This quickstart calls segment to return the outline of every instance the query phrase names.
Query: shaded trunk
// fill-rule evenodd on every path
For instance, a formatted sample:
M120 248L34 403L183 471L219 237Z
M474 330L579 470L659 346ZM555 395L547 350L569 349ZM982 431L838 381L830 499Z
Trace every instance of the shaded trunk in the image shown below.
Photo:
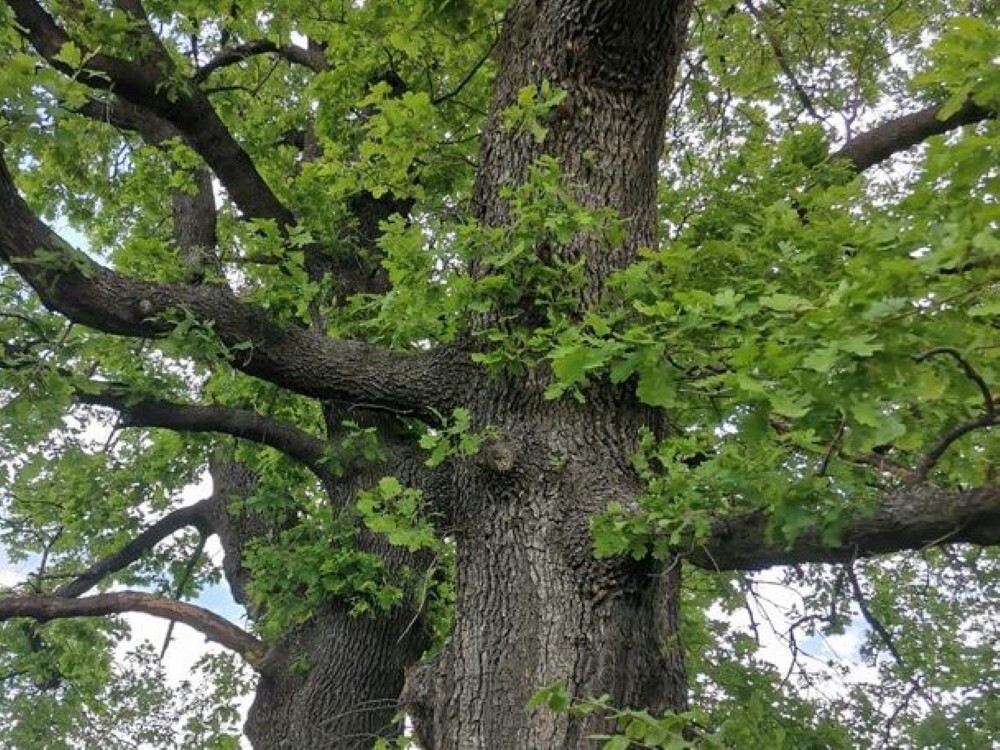
M585 404L544 400L544 372L478 389L468 406L480 428L488 425L496 431L502 461L482 457L454 465L449 487L434 492L435 505L448 510L448 533L458 547L455 631L436 660L410 668L402 695L424 746L438 750L575 748L587 745L589 735L609 730L601 717L573 718L543 709L528 714L526 705L538 688L558 682L579 698L608 694L613 705L669 710L686 708L686 680L678 633L679 565L593 558L589 519L614 500L631 507L642 488L629 462L641 427L663 432L656 415L636 403L627 389L592 389ZM547 258L582 259L587 280L579 295L583 306L596 302L610 273L631 263L640 248L656 242L656 187L664 121L691 3L656 0L522 0L511 9L498 50L499 68L492 111L485 128L473 205L477 217L491 227L511 221L502 189L524 182L539 156L553 155L582 204L613 210L624 222L628 239L614 248L586 236L544 251ZM263 679L246 729L256 747L368 747L395 713L403 670L417 658L417 648L399 640L409 618L400 610L377 623L347 619L335 606L286 640L273 673ZM566 91L566 100L547 116L548 135L538 143L530 133L503 127L501 113L515 102L520 89L545 82ZM310 663L302 676L289 671L297 653ZM408 482L420 484L422 469L415 468ZM398 464L385 469L405 480Z
M414 709L422 742L434 750L583 747L590 735L608 730L601 717L575 718L542 709L529 714L525 706L537 689L559 681L577 698L607 695L615 706L686 709L686 679L678 635L679 565L593 558L589 519L613 501L632 507L642 488L629 461L641 427L663 432L654 415L635 402L628 389L590 389L586 404L544 401L545 372L528 377L498 384L469 405L480 424L495 427L514 459L500 471L481 462L463 472L454 505L454 535L459 552L455 630L438 663L412 672L405 697ZM641 247L655 246L657 176L670 90L682 49L691 3L656 0L523 0L511 10L500 45L493 111L485 129L473 205L481 221L494 227L511 221L502 190L523 183L539 156L556 157L566 181L583 205L611 209L623 220L628 238L616 247L583 235L564 246L539 248L540 259L583 260L586 280L579 296L584 307L599 300L609 274L632 263ZM516 102L519 90L545 82L566 92L565 100L547 115L545 139L502 125L502 112ZM517 310L503 310L493 319L510 321Z
M262 750L292 748L296 750L369 749L378 737L393 738L402 732L400 695L406 669L418 661L429 645L429 633L418 604L410 598L387 613L351 614L349 602L332 601L303 625L293 629L274 642L262 666L254 700L243 730L255 748ZM249 573L243 565L243 550L259 536L269 537L278 530L252 513L244 501L253 490L254 476L244 467L230 462L213 465L213 480L226 486L233 501L216 508L215 526L225 551L224 570L236 600L247 607L252 619L260 615L248 597ZM356 502L358 491L371 486L388 471L418 487L422 483L413 477L419 470L427 480L435 477L423 470L422 457L408 442L400 441L393 446L391 429L382 423L382 434L391 453L392 470L380 463L361 462L352 466L347 476L325 484L333 508L348 509ZM412 554L362 530L356 541L361 548L378 554L393 578L401 580L403 567L419 572L428 566L427 555ZM433 486L424 486L429 495L435 494Z
M246 734L256 749L325 750L330 748L368 750L379 737L394 737L401 731L399 695L402 689L404 669L418 659L426 646L426 635L419 624L414 624L414 612L400 608L383 617L351 616L345 606L335 604L316 614L310 622L282 638L277 652L269 662L261 677L245 728Z
M584 721L542 709L530 714L525 707L537 688L558 682L579 698L608 694L615 705L681 710L686 704L686 681L678 637L678 567L620 559L599 561L593 557L588 519L614 500L630 506L641 489L627 458L634 450L639 427L657 427L651 415L609 396L603 404L599 393L587 404L543 402L541 390L521 390L519 407L488 415L504 436L514 460L499 467L480 463L463 473L461 498L454 521L458 550L458 600L454 633L437 663L412 672L405 697L414 710L422 743L434 749L573 748L585 746L587 736L607 729L599 717ZM500 394L486 394L482 406L489 413L488 398L501 405Z

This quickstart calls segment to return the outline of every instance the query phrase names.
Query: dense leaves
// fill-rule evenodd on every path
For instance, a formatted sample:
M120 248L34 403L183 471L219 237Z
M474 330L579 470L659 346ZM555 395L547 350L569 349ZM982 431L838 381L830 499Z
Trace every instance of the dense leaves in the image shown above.
M160 339L114 337L71 322L40 302L29 269L93 280L93 261L147 281L225 288L276 323L411 354L459 350L495 383L539 382L546 403L587 403L615 389L663 415L665 430L643 430L630 461L641 492L589 519L597 558L665 561L710 542L720 520L766 514L768 543L790 550L807 530L832 547L890 491L917 484L955 491L996 485L1000 418L1000 126L986 115L1000 108L1000 15L989 2L699 2L668 118L657 200L660 241L602 279L599 298L582 305L587 259L558 252L576 241L609 253L628 242L629 220L591 202L557 157L541 156L521 183L501 186L506 222L487 226L471 208L481 130L492 125L541 146L569 109L567 91L548 80L521 89L494 121L487 121L497 39L507 3L443 1L172 3L47 2L45 4L71 40L44 51L16 19L17 2L0 6L0 152L27 204L84 254L68 255L64 246L36 248L25 269L0 249L0 368L0 563L20 566L8 593L49 593L125 547L148 525L190 502L190 488L220 456L252 468L253 489L219 499L227 513L263 525L240 551L250 583L239 595L261 639L275 643L334 601L359 619L414 608L430 634L428 655L441 649L452 623L456 560L449 508L434 506L413 476L484 465L502 475L504 433L460 403L448 414L422 403L409 410L358 398L330 405L243 373L267 338L230 341L183 304L157 317ZM957 547L829 568L794 568L775 577L693 572L686 584L683 640L691 672L692 712L662 716L544 685L527 710L609 718L602 747L988 747L1000 727L996 624L986 615L1000 574L996 550ZM128 627L120 620L9 621L0 627L0 744L27 748L92 746L236 747L236 700L248 689L235 663L214 655L202 665L214 692L198 699L185 684L171 692L152 647L123 648ZM191 601L224 579L219 554L207 554L203 528L171 534L100 580L102 591L128 586ZM228 407L262 415L324 445L310 461L248 429L167 429L133 407L150 402ZM844 152L861 135L928 105L942 121L972 106L981 114L867 170ZM121 58L157 75L145 109L116 91L104 58ZM214 161L182 127L211 108L241 152L211 142ZM184 198L210 206L210 248L185 243ZM760 602L770 584L795 601L768 637L755 618L782 608ZM863 647L840 662L817 644L848 631L858 633ZM789 646L791 665L781 675L764 655L775 638ZM339 506L328 493L360 472L370 479ZM246 156L262 202L245 201L247 171L227 171ZM365 540L373 538L412 557L388 561ZM871 680L837 673L844 664L871 667ZM123 396L111 410L98 405L110 385ZM811 670L798 661L816 653L833 668Z

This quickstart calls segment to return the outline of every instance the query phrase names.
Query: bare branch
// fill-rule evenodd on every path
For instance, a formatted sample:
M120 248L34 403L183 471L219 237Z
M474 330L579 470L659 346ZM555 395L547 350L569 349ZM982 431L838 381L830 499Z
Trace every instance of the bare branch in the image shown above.
M206 535L200 534L198 541L197 546L185 565L183 572L175 587L174 598L180 599L185 588L193 576L202 556L204 553L207 540ZM176 623L172 618L168 624L167 630L165 634L159 657L162 661L171 642Z
M477 74L490 58L499 41L499 36L496 36L480 58L455 86L452 90L433 98L432 104L438 105L460 94L469 83L474 79Z
M121 426L126 427L157 427L183 432L216 432L230 435L271 447L306 465L325 476L321 463L329 447L327 442L293 426L251 411L221 406L204 406L183 404L149 399L136 401L127 389L114 386L103 386L98 393L78 392L78 402L114 409L122 415Z
M16 618L30 618L40 622L77 617L94 617L135 612L178 621L203 634L207 639L239 654L252 666L258 667L267 652L266 644L219 615L196 605L137 591L122 591L81 598L67 598L51 595L34 595L14 596L0 599L0 621Z
M99 561L54 592L53 596L65 598L74 598L83 594L108 576L125 568L138 560L162 541L183 528L194 527L205 536L212 531L211 511L216 497L211 496L192 505L178 508L148 527L114 554Z
M767 20L750 0L745 0L744 4L750 14L760 26L761 31L773 52L777 63L781 71L788 80L799 101L808 114L816 121L821 122L826 119L816 110L811 98L799 80L791 66L783 49L769 28Z
M404 354L371 344L333 339L295 325L277 323L264 309L241 301L227 288L220 285L193 285L156 283L123 275L101 266L73 249L30 211L0 158L0 261L5 261L35 289L46 306L73 321L108 333L147 339L166 335L174 328L178 316L190 318L209 326L222 345L235 349L234 368L307 396L353 403L361 402L400 412L434 417L436 412L451 410L457 389L466 390L471 384L466 382L476 371L468 361L446 349Z
M867 623L878 635L897 663L901 666L905 664L896 646L892 636L884 625L870 609L851 561L845 564L844 569L851 587L853 597L860 610L863 617Z
M967 377L975 383L983 397L985 413L989 415L995 414L995 403L990 387L982 376L965 358L961 352L952 347L936 347L916 357L916 362L923 362L935 356L946 355L954 359L960 366Z
M985 487L967 490L946 490L926 485L895 490L887 493L869 514L859 515L845 527L838 543L831 544L823 540L821 528L806 529L790 543L771 540L769 514L761 512L714 520L708 540L683 554L691 563L709 570L758 570L774 566L810 562L843 562L875 555L953 543L969 543L984 545L1000 545L1000 487Z
M219 54L195 72L191 79L194 84L204 82L211 74L220 69L237 64L251 57L264 54L273 54L291 63L303 66L318 73L328 69L328 62L320 50L303 48L296 45L279 45L269 40L256 40L222 50Z
M897 153L907 150L934 135L945 133L960 127L997 117L997 113L975 104L970 99L959 111L944 119L938 119L939 105L933 105L913 113L890 120L850 140L840 149L831 155L831 160L844 160L850 163L856 171L862 172L884 161Z

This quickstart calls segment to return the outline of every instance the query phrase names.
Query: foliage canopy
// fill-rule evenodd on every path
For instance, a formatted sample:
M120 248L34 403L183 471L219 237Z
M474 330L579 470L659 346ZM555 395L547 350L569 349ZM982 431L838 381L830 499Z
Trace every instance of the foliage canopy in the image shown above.
M270 647L338 601L356 621L413 608L427 630L426 657L443 649L456 617L456 536L451 509L416 479L484 463L502 475L515 460L503 422L461 383L502 383L512 395L538 383L547 409L587 408L613 390L660 416L636 432L629 460L639 492L610 498L588 520L594 557L686 567L680 640L687 656L692 713L659 715L542 683L531 710L612 717L603 747L816 747L885 746L989 748L1000 730L998 586L1000 407L1000 7L970 1L705 0L695 5L669 108L655 194L658 241L634 248L632 218L592 199L582 178L546 147L575 111L565 81L533 80L495 112L496 49L508 3L448 0L119 3L10 0L0 7L0 343L0 543L6 559L28 573L0 600L0 744L26 749L65 747L235 747L247 674L226 655L205 658L214 692L191 701L164 682L156 654L145 646L123 654L125 606L83 620L16 606L78 600L95 585L109 596L126 588L153 594L143 610L200 626L210 614L164 608L227 581L250 611L252 636L212 621L200 628L258 670ZM498 186L504 220L487 220L477 202L481 135L488 128L539 150L521 179ZM249 467L254 480L209 512L184 511L183 491L223 462ZM762 657L769 586L795 591L786 626L774 628L794 658L784 676ZM220 514L254 519L256 531L239 544L241 583L205 548ZM817 644L844 631L861 633L866 680L831 685L819 676L851 669ZM593 257L629 258L595 280ZM808 667L808 653L830 655L832 671ZM346 502L329 489L360 475ZM70 242L25 219L28 207ZM388 560L373 536L409 557Z

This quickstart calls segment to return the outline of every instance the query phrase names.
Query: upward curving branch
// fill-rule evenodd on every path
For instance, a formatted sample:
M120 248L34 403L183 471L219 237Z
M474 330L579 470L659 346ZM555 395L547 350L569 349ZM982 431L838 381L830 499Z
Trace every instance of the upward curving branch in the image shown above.
M241 350L232 365L246 373L307 396L377 407L436 419L435 415L456 405L456 394L467 389L466 377L472 372L470 363L445 349L406 354L359 342L333 339L294 325L278 323L262 308L243 302L224 286L156 283L123 275L101 266L73 248L33 214L19 194L8 170L0 157L0 261L7 263L34 288L45 305L71 320L107 333L140 338L165 336L175 327L178 316L192 318L212 330L224 346Z
M195 605L142 592L122 591L81 598L67 598L51 595L31 595L13 596L0 599L0 621L16 618L30 618L40 622L77 617L94 617L134 612L147 614L180 622L203 634L206 638L239 654L253 667L259 668L268 650L264 643L219 615Z
M113 554L96 562L83 572L56 590L53 595L64 598L74 598L80 596L109 576L127 567L138 560L163 540L182 529L190 527L196 528L204 537L213 531L212 514L219 499L215 494L194 504L176 509L148 527Z
M269 40L256 40L225 49L207 63L198 69L192 77L192 82L201 83L217 70L237 64L251 57L266 54L272 54L291 63L301 65L319 73L328 69L329 65L323 53L317 49L300 47L296 45L279 45Z

